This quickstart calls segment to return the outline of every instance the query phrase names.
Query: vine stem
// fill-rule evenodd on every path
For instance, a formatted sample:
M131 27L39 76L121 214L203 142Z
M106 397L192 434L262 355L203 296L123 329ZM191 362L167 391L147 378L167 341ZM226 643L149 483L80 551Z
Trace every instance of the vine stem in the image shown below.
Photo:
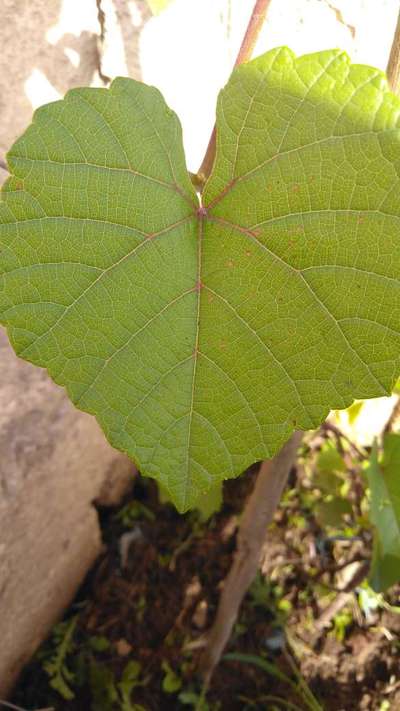
M267 13L272 0L256 0L247 28L234 64L235 67L250 60ZM206 152L198 173L198 178L203 185L211 172L215 158L216 148L216 126L214 125Z
M261 465L253 490L245 505L238 533L236 550L231 568L225 581L219 602L216 617L208 637L199 665L206 684L208 684L228 641L237 618L242 601L248 589L256 576L263 548L266 528L271 522L278 506L291 469L295 461L297 452L303 433L296 431L273 459L264 461Z
M392 92L396 94L400 94L400 11L399 11L396 28L393 39L389 58L386 71L389 85Z

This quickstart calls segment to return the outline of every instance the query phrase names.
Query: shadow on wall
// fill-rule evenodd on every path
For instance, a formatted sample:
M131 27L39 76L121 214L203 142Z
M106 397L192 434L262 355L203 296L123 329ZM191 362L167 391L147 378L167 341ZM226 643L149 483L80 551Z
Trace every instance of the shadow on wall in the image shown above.
M104 48L111 57L117 43L121 46L121 58L111 63L113 74L127 74L136 79L141 79L139 52L140 34L151 13L145 0L111 0L103 5L100 0L75 0L80 9L78 14L74 2L73 28L70 18L64 23L65 9L70 10L70 0L34 0L1 0L0 5L0 45L2 49L0 60L0 163L4 163L7 150L30 122L34 108L41 104L61 97L72 87L94 84L104 86L110 81L108 69L102 66ZM48 32L56 27L62 33L64 24L66 31L53 43L49 41Z
M45 78L54 88L54 99L57 91L62 95L72 86L90 83L93 77L98 59L97 36L87 32L78 37L65 36L54 46L48 42L46 35L49 29L58 24L61 7L61 0L37 0L33 3L29 0L10 0L0 3L0 43L2 50L0 61L0 154L3 159L7 150L30 122L33 108L26 91L26 83L36 69L36 76ZM79 55L78 67L74 64L64 51L68 46Z
M147 22L152 16L149 6L146 0L112 0L124 51L127 75L137 80L142 80L142 75L140 61L140 42L141 34ZM105 24L105 28L107 33L107 15L106 13Z

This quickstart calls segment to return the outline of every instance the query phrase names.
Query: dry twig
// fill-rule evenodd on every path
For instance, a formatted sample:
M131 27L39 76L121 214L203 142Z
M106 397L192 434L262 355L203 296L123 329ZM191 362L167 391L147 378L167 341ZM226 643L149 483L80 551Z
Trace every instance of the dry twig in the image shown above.
M250 60L269 7L271 0L256 0L250 19L249 23L236 59L234 66L235 67ZM203 184L210 174L214 163L216 148L216 127L214 126L204 158L198 173L198 177L201 184Z
M302 437L302 432L295 432L275 457L262 463L253 491L245 507L238 534L237 547L233 563L224 584L215 620L207 639L206 646L200 662L200 669L207 684L210 680L213 672L220 659L236 621L241 603L258 570L266 529L271 522L278 505L290 471L295 460L298 447Z
M394 94L398 94L400 90L400 10L394 35L389 58L386 71L389 85Z

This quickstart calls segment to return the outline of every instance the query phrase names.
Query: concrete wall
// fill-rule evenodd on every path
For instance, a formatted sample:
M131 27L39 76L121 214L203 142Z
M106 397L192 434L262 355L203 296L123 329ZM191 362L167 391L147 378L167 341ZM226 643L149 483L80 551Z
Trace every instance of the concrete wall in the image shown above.
M51 382L45 371L20 360L14 355L4 332L0 332L0 699L8 692L23 664L27 661L71 600L89 568L101 550L100 529L92 501L115 502L132 479L134 465L108 445L94 418L78 411L71 405L62 389ZM0 160L4 161L6 151L30 122L33 109L38 105L61 96L72 86L92 84L102 85L101 56L104 43L95 0L68 0L62 8L60 0L0 0ZM8 175L2 169L0 179Z

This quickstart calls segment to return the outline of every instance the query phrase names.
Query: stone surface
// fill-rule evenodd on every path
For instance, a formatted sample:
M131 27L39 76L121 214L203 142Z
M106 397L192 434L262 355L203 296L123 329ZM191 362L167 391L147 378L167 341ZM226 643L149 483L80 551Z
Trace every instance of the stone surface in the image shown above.
M44 371L17 359L8 344L5 334L1 330L0 340L0 585L0 697L6 694L22 665L28 660L51 626L71 600L88 569L101 549L99 525L92 501L100 498L102 504L114 503L132 478L133 464L108 445L93 417L77 411L68 401L63 390L51 382Z
M79 4L79 12L75 23L76 33L71 32L68 26L61 32L57 32L62 4L60 0L38 0L34 2L30 0L0 0L0 37L1 41L0 76L0 153L3 158L6 151L17 136L23 131L30 121L33 107L62 95L73 86L90 84L96 73L99 59L97 13L94 0L82 0ZM32 98L35 93L39 100Z
M20 670L70 602L88 570L101 550L100 530L93 500L105 505L117 502L133 478L134 467L129 460L109 446L94 418L78 411L70 404L63 390L50 381L46 372L16 358L4 332L0 332L0 699L9 692ZM0 0L0 35L2 50L0 60L0 159L4 161L5 152L30 122L33 108L64 93L73 86L101 82L98 71L100 34L95 0L81 0L72 29L59 0ZM8 174L0 168L0 183Z

